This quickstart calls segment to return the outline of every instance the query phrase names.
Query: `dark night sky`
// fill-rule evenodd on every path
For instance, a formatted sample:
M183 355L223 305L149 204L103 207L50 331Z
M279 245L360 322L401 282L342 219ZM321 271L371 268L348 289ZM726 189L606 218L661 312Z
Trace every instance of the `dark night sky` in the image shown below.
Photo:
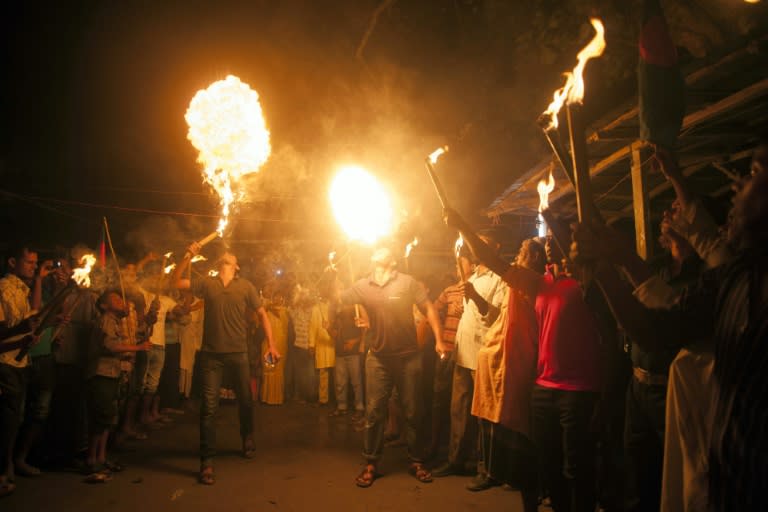
M3 190L28 196L128 207L217 214L217 206L201 179L183 116L193 93L231 72L259 91L273 143L273 156L249 186L251 203L242 210L233 239L321 240L314 250L324 255L339 237L325 202L328 178L338 163L357 162L368 167L399 192L400 205L410 214L403 236L413 233L439 240L450 236L439 224L439 208L421 162L438 145L451 144L451 154L441 165L449 194L460 211L475 215L545 151L534 122L560 81L559 72L572 66L576 50L591 37L587 16L600 14L607 24L608 50L603 59L588 68L594 109L606 110L632 94L635 61L634 20L625 1L561 2L538 0L529 4L486 0L395 2L382 15L364 51L364 63L354 55L378 1L269 1L61 2L48 6L19 2L2 6L4 135L0 149L0 174ZM12 232L25 232L47 245L80 241L93 245L98 238L100 216L107 214L124 252L140 252L143 238L186 239L209 232L216 219L176 217L176 222L132 212L91 208L48 201L34 204L3 196L4 220Z

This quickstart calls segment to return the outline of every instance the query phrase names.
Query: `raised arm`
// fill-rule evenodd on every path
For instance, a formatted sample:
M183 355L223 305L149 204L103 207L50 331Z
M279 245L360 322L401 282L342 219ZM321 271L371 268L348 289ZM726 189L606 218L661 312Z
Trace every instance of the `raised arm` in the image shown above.
M499 257L495 250L478 237L469 224L454 210L446 208L443 213L445 224L458 230L469 247L478 260L499 276L503 276L509 268L509 264Z

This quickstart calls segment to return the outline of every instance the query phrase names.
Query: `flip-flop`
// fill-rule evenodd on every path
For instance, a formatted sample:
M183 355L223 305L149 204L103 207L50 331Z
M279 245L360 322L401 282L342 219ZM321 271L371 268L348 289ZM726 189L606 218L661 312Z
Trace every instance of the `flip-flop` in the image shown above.
M125 470L125 466L119 463L119 462L107 460L104 465L106 469L110 471L111 472L121 472Z
M375 466L371 465L365 465L361 473L356 477L355 482L357 486L362 488L366 488L370 487L373 483L380 475L376 471Z
M16 487L17 486L13 483L8 481L3 481L5 482L0 483L0 497L3 497L11 494L15 491Z
M215 481L214 471L212 467L208 466L201 469L198 478L199 483L206 485L214 485Z
M85 477L83 480L84 483L95 484L107 483L112 480L112 476L109 470L104 469L104 470L94 472Z
M418 480L423 483L431 483L433 480L431 473L420 463L411 463L408 472Z

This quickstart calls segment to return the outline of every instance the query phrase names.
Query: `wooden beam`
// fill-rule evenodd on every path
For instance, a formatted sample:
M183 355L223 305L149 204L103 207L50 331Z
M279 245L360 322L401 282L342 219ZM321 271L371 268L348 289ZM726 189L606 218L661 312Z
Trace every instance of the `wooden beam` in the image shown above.
M683 120L682 131L689 130L706 121L720 114L722 114L734 108L768 93L768 78L765 78L709 106L685 116Z
M695 162L683 168L682 172L685 177L689 177L710 165L714 162L725 163L742 160L751 156L754 150L750 149L738 152L730 155L726 158L717 160L708 160ZM668 180L664 182L651 189L648 195L649 199L653 199L672 187ZM621 218L629 216L633 211L632 205L630 204L615 215L609 217L607 223L612 224ZM721 195L723 192L719 188L714 195ZM731 184L721 187L725 190L730 189Z
M644 170L643 162L648 153L642 144L635 143L631 147L632 161L631 168L631 172L633 199L632 203L634 212L636 248L638 255L642 258L646 260L651 256L653 244L651 240L652 232L652 228L650 220L650 200L648 192L647 179L647 170Z

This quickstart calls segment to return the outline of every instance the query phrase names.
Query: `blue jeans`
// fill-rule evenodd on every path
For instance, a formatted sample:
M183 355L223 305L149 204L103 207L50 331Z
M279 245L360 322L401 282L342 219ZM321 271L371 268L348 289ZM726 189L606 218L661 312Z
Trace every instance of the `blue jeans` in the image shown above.
M252 399L250 385L250 367L247 353L223 353L201 352L198 354L201 390L200 429L200 450L201 466L211 466L216 453L216 431L215 418L219 403L219 393L225 368L233 382L239 409L240 431L241 437L245 439L253 435Z
M359 354L349 355L337 355L335 363L335 381L337 409L342 410L347 410L348 406L348 384L351 384L354 396L355 411L364 411L362 384L361 359Z
M381 456L384 440L384 434L388 402L394 388L397 388L403 408L405 419L405 432L409 455L412 461L421 462L425 445L422 425L423 407L421 382L422 374L422 355L418 352L408 356L396 357L379 356L369 351L366 357L365 365L366 375L366 406L363 457L370 463L377 461Z

